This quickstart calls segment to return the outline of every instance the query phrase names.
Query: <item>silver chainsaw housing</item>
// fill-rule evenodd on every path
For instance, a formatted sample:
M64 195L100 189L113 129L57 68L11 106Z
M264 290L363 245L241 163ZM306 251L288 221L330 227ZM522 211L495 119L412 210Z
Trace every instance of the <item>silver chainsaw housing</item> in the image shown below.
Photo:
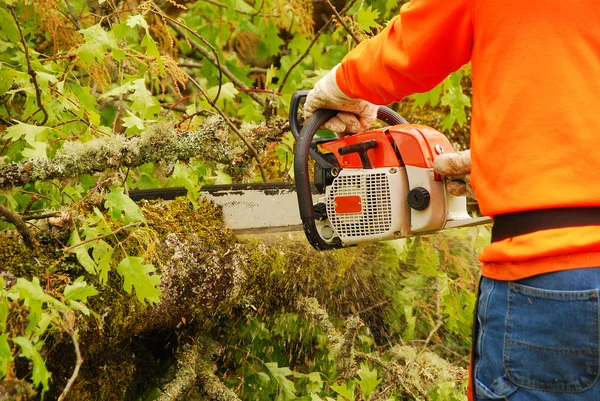
M456 227L481 224L480 219L472 219L467 212L465 196L457 197L447 194L444 181L435 180L433 169L409 166L366 169L342 169L318 201L326 204L327 218L316 222L317 229L324 241L331 242L341 241L343 245L348 245L379 241L425 234L441 230L448 226ZM408 192L415 187L425 188L430 193L430 204L423 210L416 210L410 207L407 200ZM360 196L361 211L337 213L336 197Z

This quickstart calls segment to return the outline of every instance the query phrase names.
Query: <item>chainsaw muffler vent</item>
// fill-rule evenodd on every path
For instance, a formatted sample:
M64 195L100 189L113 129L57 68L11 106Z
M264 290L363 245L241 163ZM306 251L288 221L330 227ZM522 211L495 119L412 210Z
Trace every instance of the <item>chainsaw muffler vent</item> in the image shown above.
M330 222L340 239L346 243L357 243L371 241L376 238L387 238L394 237L394 233L399 230L400 220L398 213L401 209L399 195L401 188L401 179L400 168L378 168L374 169L343 169L326 190L326 199L327 215Z

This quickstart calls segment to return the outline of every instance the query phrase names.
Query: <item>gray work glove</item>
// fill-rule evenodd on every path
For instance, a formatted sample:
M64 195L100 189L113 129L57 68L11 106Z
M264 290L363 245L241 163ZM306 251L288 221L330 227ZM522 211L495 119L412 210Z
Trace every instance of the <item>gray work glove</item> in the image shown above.
M335 66L331 71L317 82L307 96L304 106L304 118L307 119L318 109L326 109L341 110L338 114L323 125L321 128L334 131L342 136L347 133L359 133L369 128L375 120L377 116L378 106L364 100L350 97L341 91L336 82L336 71L338 66Z
M471 158L470 149L468 150L456 153L447 153L437 156L434 160L434 171L448 178L446 186L449 193L456 196L462 196L467 195L474 197L470 179L471 165Z

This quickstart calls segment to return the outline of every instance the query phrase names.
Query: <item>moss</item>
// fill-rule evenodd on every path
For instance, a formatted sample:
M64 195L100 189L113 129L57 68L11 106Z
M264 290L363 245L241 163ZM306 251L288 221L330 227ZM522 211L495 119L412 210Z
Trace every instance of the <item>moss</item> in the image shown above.
M106 287L98 282L98 277L86 274L73 257L62 259L61 245L46 243L32 251L23 246L15 235L4 235L0 249L0 258L14 277L48 277L49 290L58 297L65 285L79 275L84 274L88 283L96 285L101 293L89 299L88 304L99 319L78 317L77 324L83 356L85 361L70 399L135 399L134 385L151 379L157 372L151 369L142 374L138 364L148 364L146 356L140 357L128 344L134 339L157 331L182 333L200 327L218 332L218 323L258 309L267 314L288 307L298 295L308 295L327 300L342 286L352 287L345 295L360 294L364 282L356 278L361 265L369 261L373 247L351 248L329 253L315 252L301 237L299 241L279 240L268 243L252 240L241 242L223 225L221 209L206 201L200 201L194 209L187 198L180 198L168 203L155 201L142 203L142 209L148 223L141 241L130 239L124 244L129 255L144 254L160 273L162 294L159 304L153 307L143 306L133 294L126 294L122 288L123 281L114 268L109 273ZM58 396L73 368L72 350L61 354L49 353L49 367L57 373L49 397ZM205 388L203 397L228 400L232 393L221 384L213 389ZM58 349L73 347L66 338L55 343ZM205 378L208 387L215 375L207 370ZM51 275L45 274L49 266L53 266ZM171 335L174 342L178 335ZM122 256L120 249L116 259Z

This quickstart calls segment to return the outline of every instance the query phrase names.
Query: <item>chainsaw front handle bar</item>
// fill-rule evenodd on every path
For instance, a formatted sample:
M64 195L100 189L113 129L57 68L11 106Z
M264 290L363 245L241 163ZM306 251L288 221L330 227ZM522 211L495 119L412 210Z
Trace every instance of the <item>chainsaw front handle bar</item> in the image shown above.
M307 97L309 90L301 90L295 92L292 96L290 107L289 122L292 133L297 141L303 127L298 120L298 112L301 100ZM377 118L389 125L408 124L408 123L404 118L388 107L383 106L379 106ZM337 114L338 110L326 110L330 112L334 112L325 122ZM319 109L315 114L321 112Z
M326 166L335 167L320 154L317 148L312 146L314 136L322 125L337 114L338 110L316 110L303 127L298 120L298 111L301 99L306 97L309 91L303 90L294 93L291 100L289 121L291 130L296 140L294 155L294 174L300 214L306 236L313 247L318 250L328 250L342 247L341 242L331 243L324 241L319 234L316 227L310 178L308 170L308 162L309 156L322 165ZM409 124L406 120L390 108L379 106L377 118L390 125Z

